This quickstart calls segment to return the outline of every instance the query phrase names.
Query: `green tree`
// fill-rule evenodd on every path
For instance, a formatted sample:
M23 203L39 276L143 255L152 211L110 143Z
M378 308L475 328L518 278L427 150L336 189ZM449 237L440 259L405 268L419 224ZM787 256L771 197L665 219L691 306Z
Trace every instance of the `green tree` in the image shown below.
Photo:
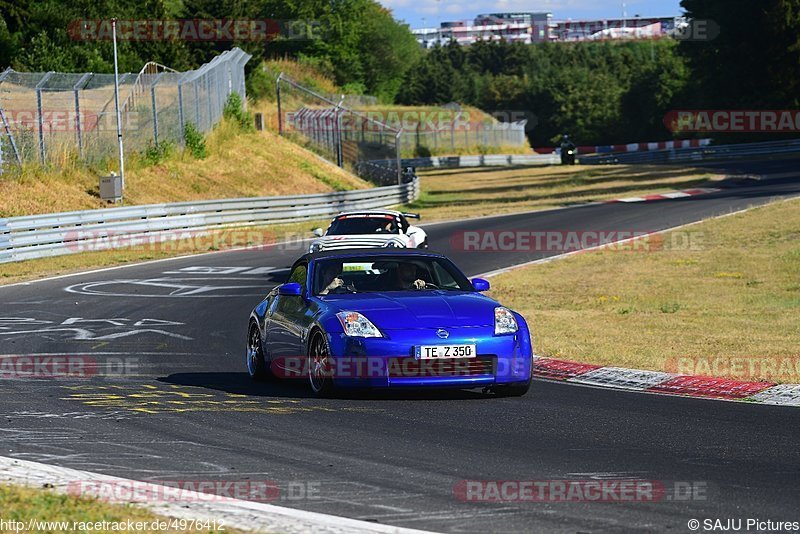
M687 96L696 107L768 109L773 108L797 108L800 104L800 0L765 0L754 2L746 0L683 0L682 5L690 18L699 21L713 21L719 28L719 35L710 40L686 40L681 43L680 51L688 60L694 82L693 91Z

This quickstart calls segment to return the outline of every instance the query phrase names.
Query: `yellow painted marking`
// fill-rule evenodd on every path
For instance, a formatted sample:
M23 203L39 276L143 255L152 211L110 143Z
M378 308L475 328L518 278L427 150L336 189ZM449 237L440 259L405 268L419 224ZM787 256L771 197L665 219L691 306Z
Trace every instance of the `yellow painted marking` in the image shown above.
M131 411L150 415L168 413L205 412L245 412L284 415L315 411L334 412L338 409L311 405L303 405L303 401L295 399L268 399L254 398L247 395L221 392L210 392L199 388L172 384L168 385L139 384L131 386L112 385L100 386L89 385L71 386L63 386L70 393L61 400L77 401L87 406L110 409ZM375 411L367 408L358 411Z

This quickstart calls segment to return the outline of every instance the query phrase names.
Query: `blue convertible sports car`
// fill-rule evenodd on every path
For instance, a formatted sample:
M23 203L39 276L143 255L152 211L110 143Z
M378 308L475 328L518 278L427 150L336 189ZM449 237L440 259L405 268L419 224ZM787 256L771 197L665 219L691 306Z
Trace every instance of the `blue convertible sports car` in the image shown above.
M330 393L334 387L398 387L483 388L499 395L523 395L528 391L531 380L532 347L528 327L523 317L481 293L489 289L489 282L481 279L470 280L445 256L419 249L349 250L306 254L294 263L287 282L273 289L249 316L247 365L250 376L257 379L272 377L299 378L308 382L313 393L320 396Z

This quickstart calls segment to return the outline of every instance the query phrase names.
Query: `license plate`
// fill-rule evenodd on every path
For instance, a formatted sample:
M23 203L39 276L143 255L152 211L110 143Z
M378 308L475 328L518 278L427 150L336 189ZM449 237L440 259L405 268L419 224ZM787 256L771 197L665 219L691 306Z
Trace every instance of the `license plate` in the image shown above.
M472 344L466 345L449 345L421 346L417 347L417 354L419 359L441 359L472 358L476 358L476 345Z

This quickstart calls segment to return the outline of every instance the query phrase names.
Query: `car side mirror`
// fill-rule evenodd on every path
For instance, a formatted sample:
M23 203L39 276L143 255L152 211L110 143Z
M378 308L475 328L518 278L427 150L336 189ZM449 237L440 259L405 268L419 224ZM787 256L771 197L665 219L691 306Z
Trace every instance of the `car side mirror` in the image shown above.
M471 282L475 290L481 292L490 290L490 284L487 280L479 278L473 278Z
M300 296L302 292L302 288L300 284L296 282L291 282L279 286L278 290L278 294L282 296Z
M324 234L323 230L320 228L316 228L312 230L313 235L317 237L322 237Z

